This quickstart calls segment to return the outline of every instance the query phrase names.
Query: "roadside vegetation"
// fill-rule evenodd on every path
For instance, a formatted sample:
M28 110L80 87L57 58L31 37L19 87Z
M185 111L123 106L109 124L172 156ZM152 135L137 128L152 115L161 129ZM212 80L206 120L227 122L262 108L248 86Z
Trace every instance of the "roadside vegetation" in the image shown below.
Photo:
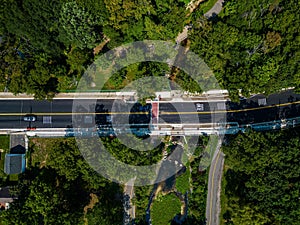
M183 194L184 194L188 191L190 190L190 176L191 178L190 169L190 163L187 163L186 166L185 172L183 174L176 178L176 187L177 191L178 191Z
M269 132L263 133L251 132L229 137L229 145L223 147L223 150L226 155L225 163L224 182L222 189L222 224L295 224L299 224L300 218L299 208L300 208L299 194L300 186L300 168L299 164L300 152L299 154L300 142L299 140L300 132L299 128L276 132Z
M209 167L204 170L200 171L199 168L200 163L203 158L202 154L205 150L208 143L208 137L203 136L199 140L198 146L190 162L191 175L190 182L190 187L191 191L188 196L188 216L185 224L205 224L206 218L205 212L206 208L206 204L208 179Z
M174 217L181 212L181 203L177 196L173 193L169 193L171 194L157 196L153 203L151 213L152 221L153 225L163 225L170 224Z
M9 150L9 146L10 136L8 135L0 135L0 168L0 185L3 186L5 185L8 180L8 175L4 173L4 169L5 155Z
M47 139L43 138L34 138L30 140L28 166L26 172L19 177L18 185L16 186L14 191L19 198L13 202L9 210L2 212L0 219L3 225L16 224L82 224L99 224L99 220L103 224L121 224L123 212L122 199L122 188L117 184L107 180L90 168L81 155L73 138L51 138Z
M19 175L17 174L13 174L7 175L4 171L5 158L5 154L10 152L10 135L0 135L0 187L5 186L14 186L17 182L19 178Z
M188 41L182 43L204 60L213 71L221 87L228 90L232 100L238 100L239 89L245 97L253 93L273 93L287 87L300 88L299 57L299 26L300 18L298 1L274 0L246 1L227 0L220 15L208 20L202 16L217 0L209 0L203 3L188 18L186 10L187 0L155 0L151 1L139 0L74 0L70 1L58 0L2 0L0 7L0 91L9 91L15 94L22 93L32 94L38 99L51 98L60 92L75 90L81 77L88 66L106 52L125 43L144 40L160 40L173 41L186 24L191 24ZM32 138L30 142L28 164L27 170L24 174L10 177L10 181L19 182L14 191L20 197L11 205L10 209L0 214L2 224L105 224L121 224L123 212L122 199L122 187L102 177L89 166L81 155L73 138L59 139L46 139ZM300 220L299 207L300 174L299 165L299 128L286 131L262 133L251 132L230 137L229 145L223 148L226 155L222 202L222 224L297 224ZM178 176L173 187L183 194L188 190L188 214L186 224L205 224L205 214L208 168L199 171L199 165L202 159L207 167L209 162L205 161L207 137L201 137L194 155L190 156L185 172ZM171 79L190 92L201 92L200 86L182 71L172 68L167 65L153 62L144 62L131 65L119 71L105 84L104 88L115 91L122 88L134 80L149 76L163 76L172 74ZM151 151L142 152L127 148L118 139L104 138L105 146L112 155L122 162L134 165L150 165L162 159L164 146L163 144ZM180 210L181 202L173 193L159 193L152 206L154 223L167 225ZM145 224L145 212L153 186L136 187L136 224ZM0 145L4 152L9 148L9 137L0 135ZM6 184L7 177L2 173L4 154L2 152L0 161L2 184Z
M199 9L197 12L198 15L202 15L209 11L215 4L218 0L209 0L205 1L201 3L200 2Z
M74 138L30 138L26 172L18 176L12 191L19 198L13 202L9 210L2 212L0 218L3 225L14 224L63 224L99 224L99 220L103 224L121 224L123 219L123 186L106 179L92 169L81 155ZM188 215L183 221L190 224L201 224L205 215L206 183L207 177L206 172L199 172L199 163L201 159L201 153L207 144L206 136L196 144L196 150L194 155L188 157L186 169L166 182L159 183L156 190L154 185L135 187L135 196L132 201L136 208L136 213L135 223L139 225L146 224L146 213L151 193L156 193L150 206L151 218L159 224L166 224L177 215L177 219L183 218L181 214L186 207L184 203L186 194L188 202ZM163 158L164 143L151 151L136 151L123 146L118 139L102 138L103 143L109 152L120 161L134 165L147 165L155 163ZM1 141L5 143L6 137L1 136ZM172 147L168 153L172 155ZM175 145L175 141L170 144ZM160 217L162 212L164 216Z
M9 135L0 135L0 144L1 152L7 152L9 151L9 147L10 137Z
M243 95L247 96L251 93L264 93L268 94L276 92L283 88L292 87L299 89L300 85L299 72L299 33L298 26L290 26L290 24L299 24L300 20L298 9L298 1L270 0L251 1L243 0L239 1L229 0L225 2L224 9L220 15L208 21L195 12L192 20L193 28L190 32L191 50L198 54L208 65L214 72L222 88L227 89L230 93L231 99L236 101L240 88ZM201 11L200 7L197 11Z
M0 91L6 90L16 93L25 93L34 94L37 99L52 98L56 93L76 89L77 84L85 69L102 54L125 43L143 40L162 40L173 41L186 24L190 24L191 28L187 42L190 49L203 59L213 71L219 82L221 88L229 90L231 98L236 100L240 89L245 97L252 93L272 93L287 87L294 87L299 90L299 32L296 26L290 26L290 24L299 24L298 3L294 1L274 0L261 0L257 2L226 0L222 13L209 21L202 15L213 6L216 0L209 0L202 2L196 10L189 16L185 8L188 2L184 0L157 0L150 2L139 0L134 3L130 0L123 1L113 0L101 0L91 1L75 0L67 2L60 0L53 0L50 5L47 0L28 0L24 1L4 0L0 8L0 36L2 40L0 48ZM152 63L146 62L130 66L119 72L105 85L105 89L120 89L133 80L143 76L163 76L171 72L170 79L175 81L185 89L191 92L202 92L199 87L181 71L175 70L170 71L166 66L153 66Z
M146 215L145 215L147 207L149 202L149 198L152 190L153 190L153 185L149 185L147 186L135 186L134 189L135 193L135 197L133 199L133 204L135 205L136 209L136 214L135 223L138 224L146 224Z
M185 24L185 5L184 1L174 0L167 1L161 0L156 0L152 2L140 0L134 3L130 0L121 1L117 0L76 0L70 1L54 0L50 3L46 0L29 0L23 1L3 0L0 9L0 36L2 40L0 48L0 91L6 90L16 93L26 93L33 94L37 99L51 98L58 92L76 89L77 83L86 68L98 57L96 53L100 55L109 50L126 43L148 39L153 40L174 40ZM117 78L105 88L116 89L127 83ZM133 68L138 71L137 67Z

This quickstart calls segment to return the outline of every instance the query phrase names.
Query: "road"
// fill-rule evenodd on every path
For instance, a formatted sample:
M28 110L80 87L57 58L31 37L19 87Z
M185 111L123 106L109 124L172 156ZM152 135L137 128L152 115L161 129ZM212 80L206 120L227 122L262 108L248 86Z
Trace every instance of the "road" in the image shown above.
M248 99L242 100L240 104L230 102L218 101L209 102L201 100L192 102L174 102L160 101L159 106L159 114L158 123L170 123L174 124L191 123L211 123L212 120L217 121L226 115L227 121L241 124L265 122L283 118L288 118L300 116L300 95L296 94L290 90L277 94L271 95L264 101L264 95L256 95ZM0 129L9 128L25 128L29 126L29 122L23 122L23 116L31 112L37 116L37 121L32 123L32 126L39 128L66 128L72 126L72 115L73 99L55 99L51 102L47 101L38 101L30 99L12 99L8 100L4 99L0 99ZM125 114L124 119L128 119L128 112L138 112L131 109L135 105L121 100L106 99L84 99L75 101L84 104L87 102L94 102L88 108L78 113L85 119L84 113L97 113L96 118L92 118L92 123L95 119L103 122L108 114L113 114L112 117L119 118L121 114ZM142 123L147 120L147 116L130 114L129 120L135 123ZM201 110L197 110L197 104L201 105ZM259 105L259 103L264 104L266 105ZM141 113L149 113L145 111Z
M124 205L124 215L123 224L125 225L134 224L135 214L135 207L132 203L132 200L134 196L134 184L135 178L133 178L127 182L124 187L124 199L123 197Z
M52 101L40 101L29 99L24 99L20 100L16 99L12 99L8 100L4 99L0 99L0 128L26 128L29 124L29 122L25 122L23 118L25 114L29 114L31 113L37 116L37 121L32 122L32 126L40 128L67 128L68 126L72 126L72 121L73 99L55 99ZM114 103L118 101L121 102L121 100L116 101L112 99L84 99L80 100L76 100L78 104L81 100L83 103L90 102L96 102L92 106L90 113L97 113L105 115L112 110ZM126 109L130 110L133 105L134 104L126 103Z
M220 221L219 220L220 209L221 209L220 205L220 201L221 181L222 176L224 161L224 155L221 151L220 149L221 145L220 139L216 149L214 157L211 164L209 172L208 189L207 197L206 212L207 225L219 225Z

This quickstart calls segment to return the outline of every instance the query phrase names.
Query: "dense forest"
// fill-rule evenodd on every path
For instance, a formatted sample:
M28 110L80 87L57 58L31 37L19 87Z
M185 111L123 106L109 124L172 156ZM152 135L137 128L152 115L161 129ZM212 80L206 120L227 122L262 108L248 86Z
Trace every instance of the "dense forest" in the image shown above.
M10 209L0 213L0 224L6 225L13 224L27 225L36 224L92 224L90 225L102 224L113 225L122 224L124 210L123 205L123 195L124 185L112 182L93 170L83 157L74 138L31 138L29 146L27 168L25 173L20 175L16 186L11 187L11 193L18 198L10 205ZM204 171L200 173L198 169L201 158L201 154L208 142L208 137L199 138L199 142L194 144L196 148L194 154L190 157L189 168L186 172L184 177L179 176L185 183L178 187L184 187L182 193L188 191L189 205L188 217L184 224L203 224L205 220L205 212L207 185L207 173ZM162 153L165 146L165 142L159 145L151 151L137 151L129 148L121 144L119 140L114 138L103 138L102 140L106 148L114 157L123 162L128 164L140 166L153 164L162 159ZM148 186L135 186L135 196L133 200L136 210L136 214L135 223L141 225L146 223L146 210L148 205L150 194L154 190L154 185ZM1 186L9 185L3 179Z
M9 210L1 212L0 219L0 224L8 225L11 224L26 225L39 224L66 224L83 224L87 223L92 225L101 223L109 225L113 224L117 225L122 223L123 208L122 201L122 186L107 180L92 169L83 158L73 138L66 139L55 139L33 140L30 145L30 154L27 171L20 177L18 186L14 188L14 194L19 198L13 202Z
M223 224L259 224L263 225L274 224L299 224L300 218L300 202L299 198L300 182L300 168L299 164L300 154L299 150L300 148L300 128L276 132L271 132L263 133L251 132L230 137L229 144L223 147L223 150L226 155L225 164L226 169L224 183L225 198L222 198L222 213Z
M300 42L299 29L300 17L298 11L300 5L299 1L273 0L250 1L244 0L236 1L232 0L226 0L222 13L208 21L204 19L195 12L193 20L194 29L190 33L191 45L191 49L202 57L214 72L219 81L221 86L230 91L232 97L237 96L238 90L241 89L243 95L247 96L251 93L263 93L270 94L287 87L295 87L299 89L300 85L299 58L300 60Z
M117 0L76 0L72 1L54 0L26 0L22 1L4 0L0 7L0 35L2 39L0 49L0 87L1 91L8 90L14 93L27 93L34 94L37 99L52 98L57 92L76 88L77 83L86 67L97 58L96 54L100 51L104 52L125 43L146 39L173 40L178 33L183 27L185 22L182 18L185 11L184 3L176 0L158 0L151 2L143 0L132 1L128 0L123 1Z
M185 9L187 1L173 0L156 0L152 1L140 0L75 0L71 1L55 0L16 0L3 0L0 9L0 34L1 38L0 53L0 90L10 91L14 93L29 93L40 99L53 97L56 93L76 88L78 81L87 67L102 54L125 43L142 40L166 40L174 42L177 35L187 23L191 25L188 41L183 43L202 58L214 72L222 88L229 90L233 100L237 95L239 89L246 97L250 93L264 92L268 93L275 92L285 87L300 87L299 61L299 1L274 0L244 1L226 0L222 13L210 19L204 18L202 4L191 14ZM141 65L133 65L116 74L105 88L110 89L120 89L130 81L146 75L164 75L170 71L163 65L154 67L150 64L145 63ZM200 91L192 82L180 73L175 81L190 92Z

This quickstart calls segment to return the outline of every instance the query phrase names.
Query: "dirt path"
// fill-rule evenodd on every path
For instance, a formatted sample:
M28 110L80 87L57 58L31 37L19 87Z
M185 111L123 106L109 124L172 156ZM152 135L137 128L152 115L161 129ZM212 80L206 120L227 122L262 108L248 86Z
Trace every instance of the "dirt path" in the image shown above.
M96 55L100 52L105 45L110 41L110 37L109 39L108 37L104 35L103 40L103 42L102 42L97 46L93 49L93 54Z

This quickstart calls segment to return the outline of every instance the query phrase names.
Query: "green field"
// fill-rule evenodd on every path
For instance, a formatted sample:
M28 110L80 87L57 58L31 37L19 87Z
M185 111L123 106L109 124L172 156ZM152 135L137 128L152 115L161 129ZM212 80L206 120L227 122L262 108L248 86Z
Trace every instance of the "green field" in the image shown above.
M175 194L171 193L172 194L158 196L158 197L153 203L151 212L152 224L155 225L165 225L170 224L172 220L175 216L181 212L181 203L179 199Z

